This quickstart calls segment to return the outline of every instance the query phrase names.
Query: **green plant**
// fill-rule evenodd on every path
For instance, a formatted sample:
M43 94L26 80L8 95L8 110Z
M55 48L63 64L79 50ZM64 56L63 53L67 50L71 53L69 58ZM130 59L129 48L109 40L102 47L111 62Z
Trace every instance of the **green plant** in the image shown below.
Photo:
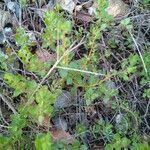
M47 134L41 134L37 135L36 139L35 140L35 146L37 150L49 150L53 148L53 143L52 138L49 133Z
M100 120L94 125L92 131L93 129L93 132L95 135L97 137L101 135L103 135L104 139L108 140L106 141L111 141L112 137L114 136L112 128L113 128L112 124L108 123L110 122L105 121L102 119Z
M118 150L130 148L142 150L142 148L146 150L149 148L147 143L142 141L138 129L140 120L138 121L140 114L132 105L137 103L131 100L137 99L135 91L128 91L120 89L125 84L128 88L133 77L137 77L140 84L134 87L144 91L141 95L141 90L138 94L146 101L150 98L150 90L148 85L150 80L150 53L147 48L145 53L141 56L137 53L133 52L132 45L134 42L129 34L134 28L131 18L127 18L121 21L117 27L122 31L126 39L124 43L114 36L113 37L104 39L107 34L111 35L110 31L112 26L115 28L116 24L113 24L113 20L111 16L107 14L105 10L108 5L108 1L104 0L97 0L98 6L96 13L96 18L87 28L83 26L79 26L77 30L74 30L75 24L65 16L66 15L58 5L53 9L46 11L43 18L43 22L46 26L39 38L43 41L40 48L55 55L57 59L51 59L43 61L30 49L37 44L32 42L29 35L22 26L17 29L15 37L19 50L10 50L10 52L0 52L0 77L2 77L7 87L6 93L10 92L8 97L11 97L17 111L10 118L8 127L8 134L0 137L0 149L26 149L31 149L34 147L38 150L64 149L71 150L88 150L88 146L84 142L84 140L80 141L80 138L85 139L87 131L97 140L102 137L106 150ZM92 107L97 114L102 113L103 117L99 116L94 117L89 115L88 116L93 122L87 126L81 121L72 127L78 135L79 140L74 140L71 144L66 143L65 140L59 141L54 141L48 125L51 118L57 114L54 105L57 98L64 89L69 89L75 96L78 90L82 93L81 97L85 100L85 105L81 106L76 106L76 108L80 107L81 111L88 114L86 107ZM109 119L110 116L105 117L107 110L111 112L111 115L120 112L123 116L118 124L113 119ZM13 70L11 63L18 58L22 66L21 72ZM99 113L95 107L99 102L103 104L99 109L103 109ZM68 113L64 108L57 113ZM119 61L116 64L116 56L120 53ZM115 84L121 81L123 83L117 87ZM72 108L73 112L77 112L74 105ZM22 0L22 4L26 4L27 0ZM46 115L48 118L47 125L45 122ZM117 32L113 29L113 35ZM76 56L78 50L80 54ZM142 64L144 61L145 69ZM5 92L2 87L0 90ZM143 4L147 4L146 0ZM83 48L83 52L79 51Z
M130 140L128 138L124 137L122 137L118 134L114 135L114 136L111 144L107 144L105 148L107 150L113 150L113 149L117 150L121 150L123 148L128 148L129 144L130 144Z

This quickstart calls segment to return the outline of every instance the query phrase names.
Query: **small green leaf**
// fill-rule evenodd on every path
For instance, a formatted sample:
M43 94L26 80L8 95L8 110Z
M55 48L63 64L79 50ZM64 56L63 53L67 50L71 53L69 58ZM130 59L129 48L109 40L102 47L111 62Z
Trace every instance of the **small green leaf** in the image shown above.
M48 134L41 134L37 135L35 142L35 144L36 150L52 150L53 145L52 147L53 143L52 138L50 134L51 133L46 133Z
M66 70L61 69L60 68L59 73L62 78L66 78L68 74L68 71Z
M127 19L121 20L121 25L125 26L129 25L131 21L130 18L125 18Z

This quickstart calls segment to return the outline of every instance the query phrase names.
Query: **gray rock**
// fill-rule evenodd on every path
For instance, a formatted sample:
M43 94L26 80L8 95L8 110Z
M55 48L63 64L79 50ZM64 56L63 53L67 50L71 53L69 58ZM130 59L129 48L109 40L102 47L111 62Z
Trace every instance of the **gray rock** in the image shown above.
M69 92L64 90L61 94L62 95L58 96L54 104L55 109L59 109L68 107L72 105L73 103L73 101L70 93Z

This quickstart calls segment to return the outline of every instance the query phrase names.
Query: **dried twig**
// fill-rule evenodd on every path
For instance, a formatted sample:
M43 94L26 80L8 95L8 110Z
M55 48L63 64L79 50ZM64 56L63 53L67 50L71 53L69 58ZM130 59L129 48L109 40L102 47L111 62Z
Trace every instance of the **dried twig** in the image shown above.
M85 70L84 70L73 68L66 67L58 66L56 68L70 71L74 71L83 73L90 74L98 76L105 76L105 74L97 73L98 72L93 72Z
M133 34L129 31L129 33L136 47L142 62L144 69L147 75L147 69L142 55L139 48L137 43L134 37L133 38Z
M83 40L83 38L77 45L65 51L64 53L55 63L49 70L47 74L46 74L38 85L37 87L33 92L29 99L30 100L31 100L33 96L34 96L37 91L45 81L50 75L52 72L62 60L63 58L75 49L77 48L84 43ZM26 106L27 106L32 103L32 101L28 101L30 102L28 103L23 107L26 108Z
M15 109L4 95L0 93L0 96L4 103L6 103L9 108L11 109L14 114L17 114L17 111Z

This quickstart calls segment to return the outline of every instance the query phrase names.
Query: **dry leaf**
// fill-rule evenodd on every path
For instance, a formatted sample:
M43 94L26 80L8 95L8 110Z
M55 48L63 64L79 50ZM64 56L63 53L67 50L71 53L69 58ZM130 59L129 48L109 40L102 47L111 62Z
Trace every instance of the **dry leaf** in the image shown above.
M59 117L54 118L53 121L54 127L57 129L61 129L65 131L68 129L68 125L65 119L59 116Z
M84 11L79 11L78 13L78 10L75 14L75 20L76 18L77 22L80 22L86 24L92 21L93 21L93 16L92 16L88 13Z
M50 122L50 118L48 114L44 114L46 115L40 117L39 119L38 117L37 124L40 130L41 129L45 131L49 131L49 130L52 126L52 124Z
M50 54L47 50L43 49L42 50L40 49L36 51L36 53L39 59L43 62L50 61L48 60L53 61L56 59L56 55L54 54Z
M42 124L41 122L41 126L47 127L51 124L49 123L50 119L49 116L50 115L46 114L43 119Z
M70 133L65 131L61 129L59 129L51 131L52 136L54 141L64 140L69 144L73 143L74 142L74 138L70 135Z

